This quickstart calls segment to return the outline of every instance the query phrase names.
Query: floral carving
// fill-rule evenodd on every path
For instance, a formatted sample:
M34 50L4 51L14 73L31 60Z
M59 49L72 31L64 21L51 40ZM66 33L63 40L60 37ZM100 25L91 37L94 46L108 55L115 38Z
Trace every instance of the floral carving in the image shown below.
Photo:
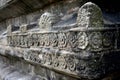
M71 71L74 71L76 69L76 65L75 62L76 64L75 60L74 55L72 56L67 56L67 58L66 59L68 60L66 60L68 69Z
M58 34L59 38L59 45L57 45L61 48L65 48L67 46L68 40L67 42L67 37L65 33L60 33Z
M88 43L88 38L86 33L84 32L79 32L78 35L78 48L83 49L85 49L87 47Z
M112 39L113 35L112 32L105 32L103 35L103 45L106 47L110 47L112 43Z
M69 36L69 41L71 48L76 48L78 44L77 41L78 40L77 35L73 32L71 32Z
M64 69L68 68L67 67L67 64L65 58L65 56L64 55L60 55L58 58L59 62L58 60L59 64L59 68Z
M51 35L50 33L50 42L52 43L50 43L52 47L57 47L58 45L58 37L56 33L52 33Z
M42 14L39 20L39 23L38 23L40 27L40 29L44 29L48 30L51 29L52 26L55 22L56 24L57 19L56 15L55 15L51 13L45 12L47 13Z
M96 51L97 50L101 50L102 46L102 36L100 32L92 32L89 37L90 43L91 48Z
M45 45L44 43L45 46L49 46L50 44L49 34L44 34L44 41Z

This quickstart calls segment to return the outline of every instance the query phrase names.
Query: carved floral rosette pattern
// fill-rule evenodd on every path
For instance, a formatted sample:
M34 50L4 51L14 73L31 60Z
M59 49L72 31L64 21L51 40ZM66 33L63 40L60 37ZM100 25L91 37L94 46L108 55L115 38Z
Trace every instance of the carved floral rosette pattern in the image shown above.
M32 46L37 47L51 47L60 49L78 51L83 50L87 50L85 49L92 51L99 51L103 49L105 46L105 49L107 49L115 45L111 44L115 42L111 42L115 40L113 40L113 34L115 34L110 31L103 32L101 31L94 31L90 32L82 31L69 31L65 32L53 32L41 33L37 33L23 34L25 35L21 34L17 34L10 36L6 37L8 38L8 43L15 46L20 47L34 47Z
M99 32L92 32L89 36L89 42L91 49L95 51L103 49L102 48L102 34Z
M78 35L78 48L83 49L85 49L87 47L88 43L88 37L86 33L84 32L79 32Z
M103 35L103 46L106 48L112 48L113 46L113 39L114 33L109 31L107 33L106 31Z
M75 55L71 54L73 55L69 54L65 54L57 53L58 54L54 53L51 53L46 51L40 50L30 50L30 49L24 52L24 59L28 61L43 65L44 66L49 67L50 69L50 67L60 70L64 71L65 70L69 71L70 72L75 73L76 71L76 63L75 58L76 60Z

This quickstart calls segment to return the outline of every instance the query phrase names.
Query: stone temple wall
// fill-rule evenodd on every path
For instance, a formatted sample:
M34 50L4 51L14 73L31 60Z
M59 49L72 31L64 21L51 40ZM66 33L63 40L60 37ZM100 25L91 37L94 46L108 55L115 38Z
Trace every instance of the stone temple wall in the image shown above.
M119 42L120 36L120 31L119 24L105 24L103 14L100 7L94 3L80 0L68 0L58 1L50 0L42 1L36 0L27 1L29 0L13 0L9 5L4 8L0 11L7 14L0 14L5 16L0 18L1 22L1 26L0 45L0 80L119 80L120 76L119 77L120 67L120 52L119 54L120 48L120 40ZM12 9L16 11L12 13ZM32 5L32 1L35 3ZM39 6L38 3L42 3ZM18 7L17 11L15 7ZM9 16L7 12L7 11L9 11Z

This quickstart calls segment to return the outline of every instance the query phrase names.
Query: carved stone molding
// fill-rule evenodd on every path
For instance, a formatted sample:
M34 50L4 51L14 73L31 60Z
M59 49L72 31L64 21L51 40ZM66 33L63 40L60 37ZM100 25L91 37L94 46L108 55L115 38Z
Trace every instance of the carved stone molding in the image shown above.
M86 33L84 32L79 32L78 35L78 48L83 49L85 49L87 47L88 43L88 37Z

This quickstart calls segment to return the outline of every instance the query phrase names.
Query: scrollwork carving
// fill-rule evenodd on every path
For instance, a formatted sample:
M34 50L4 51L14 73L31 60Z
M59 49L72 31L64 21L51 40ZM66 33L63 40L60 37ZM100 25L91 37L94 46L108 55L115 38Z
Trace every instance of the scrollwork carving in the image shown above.
M23 33L27 32L27 24L22 25L20 27L20 31Z
M59 64L59 68L63 69L67 69L67 64L65 59L65 55L60 55L58 58L59 62L58 60Z
M113 36L112 32L105 32L103 35L103 46L108 47L112 46L112 42Z
M75 71L76 67L76 64L74 56L67 56L67 58L66 59L68 60L66 60L68 69L71 71Z
M50 36L50 45L53 47L57 47L58 45L58 35L55 33L51 33Z
M59 48L63 48L67 47L68 41L67 37L65 33L60 33L58 34L59 38L59 43L58 44Z
M84 32L79 32L77 36L78 36L78 48L83 49L85 49L87 47L88 43L88 37L86 33Z
M78 43L77 40L78 40L77 35L75 32L71 32L70 34L69 32L69 36L68 40L69 38L69 43L71 47L71 49L77 48Z
M44 34L44 41L45 45L44 43L45 46L50 46L50 40L49 36L50 38L49 34Z
M93 50L98 51L96 50L101 50L102 48L102 36L100 32L92 32L89 36L90 45Z
M103 27L103 18L101 9L95 4L91 2L88 2L85 4L79 9L78 14L77 21L77 25L80 27L87 27L85 28L90 27Z

